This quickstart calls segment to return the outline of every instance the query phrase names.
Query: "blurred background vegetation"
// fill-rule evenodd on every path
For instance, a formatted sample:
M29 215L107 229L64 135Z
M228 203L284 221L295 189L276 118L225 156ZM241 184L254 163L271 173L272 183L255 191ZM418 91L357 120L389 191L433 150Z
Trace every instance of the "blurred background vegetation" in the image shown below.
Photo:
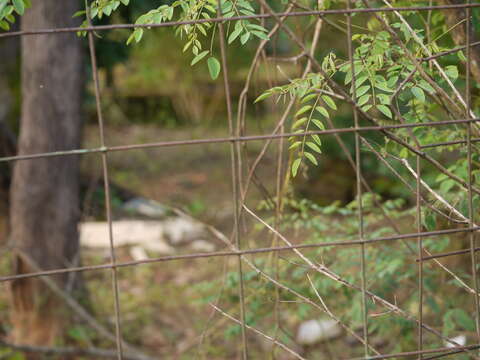
M147 30L141 42L126 46L130 30L101 32L95 35L108 146L199 138L228 137L223 81L210 79L205 61L190 67L191 58L182 52L184 41L171 28ZM123 335L127 341L163 358L231 359L238 357L240 327L210 314L209 303L218 301L232 313L237 312L239 300L236 291L239 280L233 260L216 259L205 263L198 259L121 269L120 278ZM122 204L130 197L141 196L184 211L228 233L233 223L228 144L210 144L206 146L150 149L109 154L115 220L123 217ZM280 228L296 244L358 239L358 227L355 172L334 136L324 136L319 166L311 166L293 181L285 195L285 211ZM295 330L303 321L319 317L319 310L289 293L278 294L274 285L250 268L245 274L249 324L274 335L311 359L345 358L362 355L362 347L351 335L300 348L295 342ZM395 234L395 229L384 218L385 211L402 233L415 232L415 196L372 152L362 148L362 171L373 192L364 194L365 223L370 238ZM273 100L252 104L264 90L298 77L305 63L288 60L298 51L284 32L280 30L267 47L249 93L246 121L246 134L269 134L284 108ZM275 271L294 290L317 302L315 288L331 306L331 310L360 334L362 321L361 294L315 274L293 255L282 255L279 259L272 256L252 256L254 264L265 271ZM384 243L368 249L367 272L372 276L368 286L373 292L414 313L418 307L415 257L399 244ZM446 337L465 333L470 340L476 337L471 298L462 285L429 266L425 271L425 318ZM374 346L384 352L406 351L416 345L415 325L396 314L384 314L380 305L369 301L368 307L372 315L371 330ZM0 41L0 46L10 55L0 71L0 94L4 99L0 115L14 136L19 133L21 75L18 40ZM94 155L82 157L81 169L82 221L105 220L100 158ZM249 195L248 203L264 215L269 223L275 223L275 172L276 150L271 146L256 173L258 185ZM322 248L304 252L317 263L325 264L351 282L359 284L360 257L357 248ZM227 48L234 112L258 43L250 40L245 46L236 42ZM108 286L109 274L89 272L85 277L95 315L104 325L112 327L112 293ZM85 79L83 148L100 146L91 67L85 65ZM142 14L169 1L137 0L94 23L98 25L134 22ZM337 29L325 23L316 57L320 62L331 50L341 59L347 58L347 38ZM85 324L73 324L64 343L79 346L110 346ZM247 234L244 247L279 245L278 240L262 226L246 221ZM432 253L458 249L464 238L456 235L426 239L424 245ZM260 339L252 340L252 358L289 358ZM9 168L2 164L2 216L4 241L7 235ZM436 12L436 33L444 35L438 41L440 48L448 49L456 46L441 12ZM464 65L456 53L438 59L442 67L455 66L461 73L454 85L465 91ZM335 128L353 127L351 107L343 102L332 118ZM305 39L311 32L316 19L307 17L289 19L287 24ZM431 152L439 162L453 166L466 155L457 148ZM470 282L468 254L464 258L446 261L463 281ZM370 15L357 15L354 21L360 32L375 33L379 24ZM9 333L7 291L0 295L0 335ZM425 216L422 223L424 231L447 228L452 224ZM438 170L424 163L421 176L428 184L437 184ZM107 256L85 251L83 262L90 265L104 263ZM262 142L250 142L245 151L252 158L261 151ZM354 134L342 134L349 155L354 155ZM391 164L414 187L416 182L399 162ZM386 147L382 136L374 132L364 134L369 141ZM474 107L478 114L480 86L475 83L473 90ZM423 28L420 16L409 14L413 28ZM332 15L329 20L345 29L344 16ZM443 342L431 336L425 340L429 347L443 346ZM428 1L396 1L397 6L417 4L428 5ZM268 1L276 11L284 10L284 1ZM5 350L8 359L22 359L24 354ZM129 252L119 249L119 261L131 261ZM343 84L345 75L339 72L333 79ZM3 258L2 273L8 273L9 263ZM265 28L272 28L274 20L265 20ZM280 295L280 316L276 312ZM307 281L306 274L312 275L312 282Z

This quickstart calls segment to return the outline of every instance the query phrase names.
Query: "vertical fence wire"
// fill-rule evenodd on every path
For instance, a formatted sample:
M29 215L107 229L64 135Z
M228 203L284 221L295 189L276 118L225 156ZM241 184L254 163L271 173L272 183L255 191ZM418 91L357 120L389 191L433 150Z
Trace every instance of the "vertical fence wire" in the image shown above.
M236 250L241 250L240 229L240 212L239 203L240 199L239 182L239 178L241 174L238 173L239 168L238 149L236 142L230 142L230 149L231 175L234 213L234 218L233 237ZM218 25L219 29L219 37L224 86L227 110L229 132L231 137L235 137L235 128L233 122L232 106L228 73L228 68L225 39L225 30L221 21ZM242 357L244 360L248 359L248 343L246 331L246 316L245 295L242 262L240 254L237 258L237 271L239 279L239 289L238 287L240 306L240 314L242 345ZM220 0L218 4L218 16L222 18L222 8L223 0Z
M360 239L364 241L364 225L363 202L363 198L361 161L360 134L355 130L355 160L356 184L356 189L358 213L358 234ZM366 293L366 276L365 245L363 242L360 246L361 260L361 280L362 302L363 338L364 336L364 349L365 357L369 357L368 323L367 294ZM352 14L347 14L347 28L348 54L352 76L351 84L352 88L352 97L355 102L357 100L356 93L356 80L354 54L352 35ZM358 130L360 126L358 112L356 106L352 104L353 117L355 129ZM352 5L352 0L347 0L347 9L350 10Z
M418 321L418 325L417 329L418 333L418 351L421 352L423 349L423 294L424 290L423 267L423 238L419 236L417 239L418 255L419 262L418 263ZM421 199L421 159L419 155L416 155L416 174L417 172L416 181L416 219L417 231L419 234L422 230L422 222ZM422 353L419 353L418 359L422 359L423 357Z
M466 17L465 18L466 22L465 26L466 36L466 84L465 92L466 102L466 119L472 119L471 104L471 63L472 59L471 48L472 14L471 9L467 7L465 10ZM467 152L467 157L468 209L469 226L475 223L475 216L473 202L473 193L472 189L473 185L473 172L472 149L472 124L466 124L467 136L466 142ZM474 298L474 304L475 314L474 314L477 339L480 343L480 310L478 286L477 264L475 250L476 244L474 232L469 232L468 235L470 243L470 252L472 272L473 287L475 291ZM466 0L467 5L471 4L471 0Z
M105 196L106 216L108 225L109 245L112 276L112 288L114 296L115 333L116 337L117 355L119 360L123 360L123 352L121 336L121 322L118 277L116 263L116 257L114 244L110 188L109 179L107 156L108 151L106 147L103 115L101 105L100 84L99 86L98 70L93 32L88 32L88 44L92 69L92 75L94 83L94 87L96 107L96 112L98 120L101 148L106 150L101 152ZM89 24L91 21L88 3L86 2L86 14Z

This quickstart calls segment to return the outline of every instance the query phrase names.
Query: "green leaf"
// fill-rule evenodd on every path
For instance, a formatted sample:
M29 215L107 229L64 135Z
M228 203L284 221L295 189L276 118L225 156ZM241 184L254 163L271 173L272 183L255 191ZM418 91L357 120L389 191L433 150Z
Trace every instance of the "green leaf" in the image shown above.
M412 94L420 101L423 103L424 103L426 99L425 96L424 91L419 87L415 86L411 88L411 90Z
M131 34L127 40L126 44L128 45L134 41L139 42L141 39L143 35L143 29L139 28L136 28Z
M208 55L209 51L210 50L206 50L200 53L192 60L191 65L192 66L199 62L200 61L207 55Z
M271 92L267 90L267 91L262 94L258 97L257 98L254 102L255 103L259 102L273 95L273 92Z
M250 32L255 35L257 37L263 40L267 40L268 41L270 39L268 35L262 32L258 31L254 31L256 30Z
M12 3L16 12L20 15L23 15L25 10L25 8L23 0L12 0Z
M139 42L141 39L143 35L144 31L142 28L138 28L134 30L134 37L136 42Z
M405 159L406 159L409 157L409 153L410 154L408 149L404 147L403 147L399 153L399 157Z
M256 30L264 32L268 32L268 30L267 30L261 26L256 24L249 24L248 23L247 28L251 30ZM253 8L252 11L254 11Z
M302 105L304 103L306 103L318 96L317 94L310 94L306 96L301 100Z
M205 36L207 36L207 33L203 24L199 23L201 24L197 24L196 28Z
M335 103L331 97L326 95L322 95L322 99L328 106L334 110L337 110L337 107Z
M112 9L112 5L108 5L103 8L103 13L104 13L108 16L110 16L112 12L113 8Z
M297 173L298 173L298 169L301 163L301 158L299 158L295 160L292 165L292 176L295 177L296 177Z
M370 85L363 85L365 86L361 86L356 92L356 95L357 97L361 97L363 95L370 89Z
M241 36L240 40L242 45L243 45L249 40L251 32L250 34L250 32L246 32Z
M10 29L10 25L8 24L9 23L3 20L0 20L0 28L6 31L8 31Z
M321 146L322 143L319 135L315 134L311 136L314 141L319 145Z
M386 116L390 118L392 118L392 114L390 109L387 106L383 105L377 105L377 109L380 111Z
M472 317L467 314L463 309L456 309L455 314L455 318L459 325L463 327L465 330L470 331L475 331L475 323Z
M292 130L293 130L299 127L305 123L306 123L308 119L307 117L302 117L304 118L299 119L294 122L292 126Z
M321 149L320 148L316 143L312 142L306 142L306 145L312 149L314 151L318 153L322 153Z
M78 11L73 14L72 17L73 18L80 17L86 14L86 11L82 10L83 11Z
M318 165L318 163L314 155L308 152L304 151L304 153L305 157L315 165Z
M316 119L312 119L311 121L321 130L325 130L325 126L324 125L320 120Z
M388 95L381 93L380 93L375 96L379 99L379 100L381 104L388 105L390 105L391 101L390 95L389 97Z
M387 82L388 87L391 88L395 87L396 83L397 84L399 78L398 76L394 76L390 78L389 78Z
M375 85L375 87L381 90L388 92L394 93L396 91L389 88L386 82L377 82Z
M327 118L330 118L330 116L327 110L322 106L317 106L316 109L320 114Z
M368 79L368 75L364 75L362 76L357 79L356 78L355 85L356 83L356 88L358 88Z
M249 10L242 9L238 12L241 14L248 16L254 16L255 14L255 13Z
M297 117L303 114L313 108L312 107L311 105L306 105L304 106L298 111L297 112L295 115L295 117Z
M99 11L97 7L91 7L90 10L90 16L93 20L98 14L98 10Z
M302 143L302 141L297 141L293 143L289 148L291 150L298 148Z
M354 65L355 75L357 75L363 71L364 67L363 65Z
M450 65L445 68L445 73L446 71L447 76L454 80L458 78L459 74L458 72L458 68L454 65Z
M210 57L207 62L208 67L210 75L213 80L215 80L218 78L221 68L220 62L214 57Z
M243 29L242 27L236 27L232 33L230 35L228 39L228 44L229 44L233 43L238 36L242 33Z
M372 106L373 105L369 104L367 105L366 105L361 108L362 110L362 111L366 112L372 108Z
M4 16L3 11L7 4L7 1L5 0L0 0L0 18Z
M447 180L442 182L440 186L440 190L444 193L448 193L456 184L454 180L450 179Z
M419 83L418 82L418 86L422 88L426 91L432 94L436 93L435 92L435 89L426 81L422 79L421 79Z
M424 218L424 226L426 227L427 231L432 231L436 229L436 216L432 213L428 213Z
M371 96L370 94L367 94L359 98L357 106L362 106L366 104L369 100Z
M348 85L351 81L352 79L352 75L351 71L349 71L346 73L345 82L344 80L345 85Z

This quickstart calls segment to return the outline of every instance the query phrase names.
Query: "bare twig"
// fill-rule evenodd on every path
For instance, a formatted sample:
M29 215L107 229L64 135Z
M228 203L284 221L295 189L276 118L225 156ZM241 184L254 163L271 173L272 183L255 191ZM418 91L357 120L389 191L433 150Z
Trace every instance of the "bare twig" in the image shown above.
M117 351L97 348L84 348L62 347L51 347L27 345L13 344L0 339L0 345L16 351L31 353L54 356L80 356L96 358L117 358ZM153 360L154 358L149 356L137 354L124 354L123 357L126 360Z
M246 324L246 328L268 340L280 347L292 355L297 359L306 360L306 359L284 344L277 340L265 334L259 330L251 326L247 325ZM214 304L210 304L214 309L224 316L228 318L238 324L242 324L240 321L230 315L226 313Z

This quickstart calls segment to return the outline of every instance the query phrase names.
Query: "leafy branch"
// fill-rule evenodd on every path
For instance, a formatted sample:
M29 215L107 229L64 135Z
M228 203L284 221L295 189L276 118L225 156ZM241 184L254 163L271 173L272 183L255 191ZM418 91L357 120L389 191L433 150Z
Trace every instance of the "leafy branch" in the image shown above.
M10 25L15 23L15 14L20 15L20 16L24 14L25 10L31 6L31 0L0 0L0 28L6 31L10 30Z

